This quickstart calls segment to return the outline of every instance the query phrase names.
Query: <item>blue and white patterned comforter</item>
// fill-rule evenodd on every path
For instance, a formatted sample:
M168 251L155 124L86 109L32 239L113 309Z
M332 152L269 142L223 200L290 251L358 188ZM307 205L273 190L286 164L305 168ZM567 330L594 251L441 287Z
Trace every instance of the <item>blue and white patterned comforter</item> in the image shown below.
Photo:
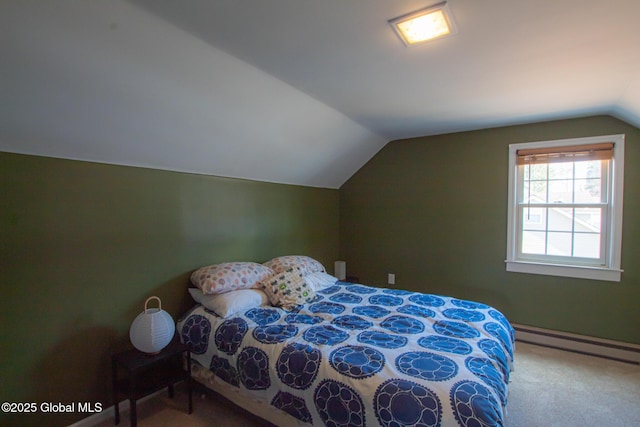
M484 304L441 296L339 282L318 292L316 299L295 312L264 306L251 309L230 318L222 319L201 306L197 306L179 321L178 328L182 341L190 345L193 359L230 385L251 392L254 397L302 421L318 426L503 426L503 409L507 402L507 385L513 356L514 330L500 311Z

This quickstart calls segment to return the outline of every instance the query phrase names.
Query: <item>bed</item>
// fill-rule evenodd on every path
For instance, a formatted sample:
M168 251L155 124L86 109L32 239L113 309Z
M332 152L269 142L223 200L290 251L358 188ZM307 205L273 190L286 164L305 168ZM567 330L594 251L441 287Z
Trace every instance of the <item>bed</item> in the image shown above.
M513 361L514 331L503 314L486 304L443 296L342 282L334 278L327 286L316 286L311 299L292 308L275 307L264 301L222 317L210 308L198 303L178 321L177 329L182 341L190 346L194 378L253 413L277 425L358 426L502 426L507 399L507 386Z

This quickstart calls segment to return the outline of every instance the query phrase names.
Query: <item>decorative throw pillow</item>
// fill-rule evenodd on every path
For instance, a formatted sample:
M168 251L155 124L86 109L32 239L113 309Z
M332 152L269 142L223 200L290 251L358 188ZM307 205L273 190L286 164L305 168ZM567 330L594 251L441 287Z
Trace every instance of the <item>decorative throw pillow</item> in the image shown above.
M283 272L291 267L299 267L303 274L304 275L316 272L324 272L326 271L323 265L318 261L308 256L296 255L291 255L289 256L282 256L274 258L264 263L263 265L267 266L277 273Z
M226 263L216 264L200 268L191 274L191 282L197 287L201 289L204 294L217 294L242 289L249 289L257 286L259 282L273 275L275 272L268 267L254 262L230 262Z
M299 267L292 267L288 269L262 281L260 285L264 290L273 306L280 306L287 310L292 310L296 306L310 301L315 297L315 293L308 285L304 279L302 271Z

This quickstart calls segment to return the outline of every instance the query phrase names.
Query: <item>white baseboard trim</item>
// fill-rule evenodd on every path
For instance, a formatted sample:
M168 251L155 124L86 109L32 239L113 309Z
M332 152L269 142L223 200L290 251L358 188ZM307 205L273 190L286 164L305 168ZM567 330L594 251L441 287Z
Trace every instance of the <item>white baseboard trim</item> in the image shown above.
M68 426L69 427L93 427L108 419L113 419L115 416L114 407L113 405L107 408L106 408L101 411L90 416L82 419L75 423ZM127 412L126 417L129 417L128 411L130 406L129 399L124 400L119 402L119 409L121 421L123 417L123 412ZM156 396L161 393L166 392L167 388L164 388L140 399L135 402L139 404Z
M640 345L564 332L540 328L526 325L512 324L516 332L516 341L520 341L564 350L616 360L629 363L640 364Z

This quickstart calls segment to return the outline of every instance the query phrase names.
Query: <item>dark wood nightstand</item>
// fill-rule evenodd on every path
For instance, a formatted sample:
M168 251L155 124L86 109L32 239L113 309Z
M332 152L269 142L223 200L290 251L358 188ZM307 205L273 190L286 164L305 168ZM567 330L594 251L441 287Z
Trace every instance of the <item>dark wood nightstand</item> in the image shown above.
M113 394L115 414L115 425L119 424L120 418L118 400L120 395L125 395L130 401L130 411L131 427L137 427L137 420L136 401L141 398L164 388L168 388L169 397L173 399L174 391L173 384L185 380L188 392L188 413L191 414L193 409L192 398L191 378L190 374L191 368L190 352L187 346L175 339L158 354L150 355L140 352L136 348L112 355ZM183 357L186 353L187 370L184 369ZM123 376L118 372L124 372Z

